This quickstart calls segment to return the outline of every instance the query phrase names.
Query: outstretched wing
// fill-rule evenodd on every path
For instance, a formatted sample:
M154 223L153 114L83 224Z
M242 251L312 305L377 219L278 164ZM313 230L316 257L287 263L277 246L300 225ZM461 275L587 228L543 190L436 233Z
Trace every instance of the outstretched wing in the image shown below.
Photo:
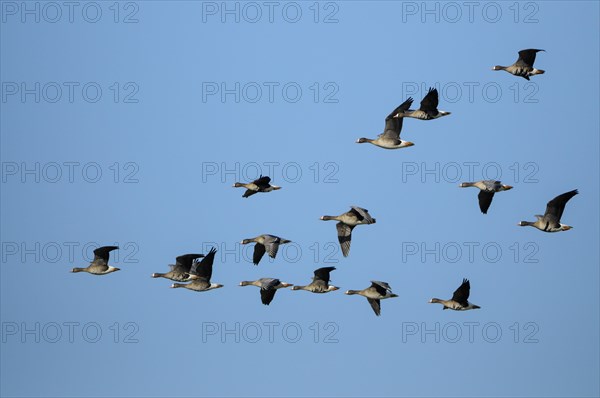
M343 256L346 257L348 256L350 250L351 238L351 234L354 226L350 226L341 222L337 222L336 227L338 236L338 240L340 244Z
M189 272L192 266L192 263L195 259L204 257L204 255L202 254L187 254L176 257L176 262L175 267L181 267L185 272Z
M434 88L429 88L427 95L423 99L420 104L420 110L432 115L435 116L438 112L437 108L439 103L438 91Z
M253 181L254 184L260 187L261 186L266 186L270 184L271 178L267 176L262 176L262 174L259 178Z
M457 288L453 294L452 299L460 304L465 307L468 306L468 300L470 292L470 282L466 279L464 278L462 284Z
M535 49L527 49L519 51L519 57L515 64L517 64L532 67L535 61L536 57L536 53L545 50Z
M104 265L108 264L109 258L109 253L114 250L118 249L118 247L116 246L104 246L98 248L94 250L94 258L93 262L97 264L104 264Z
M217 250L213 247L205 257L199 262L198 259L194 260L189 274L199 277L197 278L203 278L210 282L212 274L212 267Z
M266 249L264 245L259 243L256 243L254 248L253 257L253 264L258 265L264 255L266 251Z
M546 211L544 216L549 216L556 217L556 221L559 223L565 208L567 202L574 196L578 194L578 190L573 190L562 194L556 197L547 203Z
M479 205L480 209L483 214L487 214L487 212L492 202L494 195L495 191L480 190L479 194L478 195Z
M380 316L381 310L380 304L380 300L378 299L373 299L367 298L367 299L373 310L377 316Z
M328 284L330 280L330 272L336 269L335 267L324 267L318 269L314 271L314 275L315 279L320 280Z
M386 119L386 123L384 132L379 135L379 137L383 137L385 138L399 140L404 118L395 118L394 117Z
M272 301L277 290L276 288L280 283L280 279L269 278L265 278L261 287L260 292L261 296L261 300L264 305L269 305L271 301Z
M386 123L389 119L394 118L400 118L403 116L404 112L408 110L412 104L413 103L413 99L414 98L410 97L392 111L386 118Z

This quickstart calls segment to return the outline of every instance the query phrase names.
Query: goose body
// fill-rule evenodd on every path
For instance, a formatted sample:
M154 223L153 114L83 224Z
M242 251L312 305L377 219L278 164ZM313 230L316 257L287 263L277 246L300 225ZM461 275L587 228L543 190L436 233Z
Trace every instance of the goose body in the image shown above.
M261 175L258 179L255 180L250 183L241 183L237 182L232 186L237 188L240 187L246 188L246 190L242 197L246 198L251 196L259 192L265 193L281 189L281 187L270 184L270 177Z
M368 210L356 206L352 206L350 211L337 216L322 216L321 220L337 220L336 228L338 233L338 240L340 244L343 256L347 257L349 253L351 240L351 236L353 228L358 225L371 224L376 223L376 219L371 217Z
M539 49L527 49L519 51L519 57L515 63L509 66L502 66L498 65L493 67L492 70L503 70L513 75L525 78L526 80L530 80L530 76L546 73L544 70L534 68L533 65L534 64L537 52L544 51Z
M278 289L285 288L289 287L294 285L288 283L282 282L278 279L274 278L261 278L254 281L244 281L240 282L239 286L255 286L260 288L261 302L265 305L269 305L274 298L275 294Z
M470 293L470 281L464 278L462 284L454 291L452 299L448 300L444 300L436 298L432 298L428 303L439 303L443 305L443 310L450 309L458 311L462 311L476 309L482 308L469 302L468 300Z
M458 185L461 187L477 187L480 191L478 195L479 206L482 213L486 214L492 202L495 193L509 190L513 188L512 186L502 184L500 181L490 180L482 180L484 181L470 182L465 182Z
M206 256L200 261L199 258L194 259L190 271L188 280L192 282L186 284L182 283L175 283L171 285L171 288L184 288L195 291L200 292L211 290L223 287L221 284L211 283L212 269L215 255L217 250L213 247Z
M388 283L379 281L371 281L371 286L362 290L349 290L344 293L350 295L360 295L366 298L373 310L376 315L380 317L381 309L380 304L380 300L390 298L399 297L395 294L393 294L391 288Z
M166 273L153 273L152 276L154 278L158 278L160 277L179 282L183 282L188 280L193 261L204 256L203 254L186 254L177 257L175 265L170 265L170 271Z
M88 267L82 268L76 267L71 270L71 272L76 273L81 272L85 272L89 273L93 275L105 275L114 272L118 271L121 269L108 265L109 257L109 253L114 250L119 248L116 246L104 246L94 250L94 258Z
M339 287L329 285L330 277L330 272L336 269L335 267L324 267L318 269L314 271L313 281L309 285L303 286L299 286L297 285L292 288L292 290L303 290L308 291L314 293L325 293L334 291L339 289Z
M400 135L402 128L403 118L394 117L399 113L407 111L414 100L409 98L388 115L385 120L385 128L383 133L379 134L376 139L360 138L355 142L360 143L370 143L376 146L386 149L399 149L415 145L408 141L403 141L400 139Z
M560 222L567 202L574 196L578 194L578 190L572 190L556 197L547 203L546 211L544 215L535 215L537 220L534 222L522 221L517 225L522 226L532 226L542 231L551 233L565 231L572 229L573 227Z
M428 92L422 100L420 104L420 108L416 110L401 110L394 116L397 118L401 118L408 117L423 120L431 120L452 114L451 112L443 111L437 109L439 102L439 97L437 89L430 87Z
M256 238L245 239L240 242L245 245L251 243L255 242L256 244L254 248L253 257L253 263L257 266L266 252L271 258L275 258L278 251L280 245L283 244L289 243L292 241L284 239L274 235L265 234L257 236Z

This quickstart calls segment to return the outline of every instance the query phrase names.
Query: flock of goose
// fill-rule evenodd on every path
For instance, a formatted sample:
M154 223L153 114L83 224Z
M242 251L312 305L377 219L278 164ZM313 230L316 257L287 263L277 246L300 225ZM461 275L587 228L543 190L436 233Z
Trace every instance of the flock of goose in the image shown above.
M385 130L375 139L359 138L356 143L369 143L385 149L398 149L413 146L412 142L400 140L400 134L404 118L412 118L423 120L431 120L450 115L450 112L438 110L439 97L436 89L430 88L420 104L419 109L411 110L413 99L409 98L396 108L385 118ZM224 285L211 282L213 261L217 250L213 247L208 254L185 254L176 258L176 262L167 273L153 273L152 278L164 278L174 281L171 288L184 288L199 292L220 288ZM255 286L260 288L261 302L267 306L271 303L278 289L292 287L292 290L302 290L321 294L335 291L340 288L329 284L330 274L336 267L324 267L315 270L310 284L303 286L294 285L275 278L263 278L253 281L241 281L239 286ZM339 244L344 257L349 256L352 233L355 226L373 224L377 222L365 208L352 206L350 210L337 216L322 216L321 221L335 220ZM532 226L544 232L554 232L567 231L573 227L560 223L567 202L579 192L573 190L557 196L548 202L544 215L536 215L536 222L521 221L518 226ZM388 283L380 281L371 281L371 285L361 290L346 290L345 295L360 295L366 298L377 316L381 313L380 300L397 297ZM271 258L275 258L280 245L292 241L273 235L265 234L249 239L245 239L240 243L245 244L255 243L252 262L257 266L266 252ZM532 67L537 53L544 50L529 49L520 51L518 60L512 66L495 66L492 70L503 70L513 75L528 79L545 71ZM461 183L459 187L474 187L479 189L478 199L481 212L487 214L495 193L509 190L514 188L499 181L486 180L482 181ZM463 279L462 284L455 290L451 299L447 300L433 298L428 302L442 304L444 309L461 311L481 308L468 301L470 290L470 283L468 279ZM119 248L115 246L105 246L94 250L94 259L87 268L73 268L71 272L85 272L95 275L104 275L120 270L108 264L110 252ZM281 187L270 184L271 178L262 175L250 183L235 183L233 187L247 189L242 196L247 198L257 193L266 193L281 189Z

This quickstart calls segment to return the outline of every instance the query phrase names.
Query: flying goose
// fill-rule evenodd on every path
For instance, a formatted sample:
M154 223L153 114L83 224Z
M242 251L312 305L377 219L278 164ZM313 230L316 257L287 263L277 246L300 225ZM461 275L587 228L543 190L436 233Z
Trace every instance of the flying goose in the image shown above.
M344 257L347 257L349 253L351 241L351 234L354 227L363 224L372 224L376 223L376 219L371 217L367 210L356 206L351 206L351 210L338 216L322 216L320 219L325 221L330 220L335 220L339 222L336 225L338 234L338 238L342 251Z
M415 143L400 140L400 134L402 129L403 119L395 117L396 114L402 113L408 110L414 99L409 98L388 115L385 120L385 128L383 133L379 134L376 139L360 138L355 142L360 143L370 143L379 147L387 149L398 149L413 146Z
M536 53L545 50L535 49L527 49L519 51L519 59L513 64L507 67L498 65L493 67L492 70L503 70L513 75L522 77L527 80L531 80L528 77L539 74L543 74L546 72L543 70L537 69L533 67L534 61L535 63Z
M153 278L157 278L161 277L175 281L180 282L188 281L189 275L193 260L204 257L204 254L186 254L177 257L174 265L169 264L170 271L166 273L153 273L152 276Z
M254 248L253 257L253 264L258 265L266 251L271 258L275 258L279 248L279 245L289 243L292 241L284 239L274 235L264 234L250 239L245 239L241 241L241 244L245 245L253 242L257 242Z
M212 274L212 267L217 250L213 247L206 256L200 261L199 258L194 259L190 271L188 280L192 280L189 284L175 283L171 285L171 288L184 288L199 292L206 291L223 287L224 285L212 283L210 281Z
M439 102L439 98L437 89L430 87L428 92L425 96L420 103L420 108L417 110L401 110L394 116L398 118L409 117L414 118L422 120L429 120L436 119L441 117L446 116L451 114L451 112L443 111L437 109Z
M318 269L314 271L313 281L309 285L303 286L299 286L297 285L292 288L292 290L305 290L314 293L325 293L337 290L340 288L329 284L330 278L330 272L336 269L335 267L324 267Z
M245 184L237 182L232 187L243 187L247 189L242 197L246 198L251 196L258 192L270 192L274 190L278 190L282 188L281 187L270 184L271 179L267 176L260 175L260 177L252 182Z
M532 226L544 232L553 232L566 231L571 229L574 227L563 224L560 222L566 203L574 196L578 194L578 190L572 190L556 197L547 203L547 206L544 215L534 215L538 219L534 222L522 221L517 225L522 226Z
M443 300L436 298L432 298L428 303L438 303L443 304L443 310L450 309L460 311L475 309L479 309L482 308L469 302L468 300L470 292L470 281L464 278L462 284L457 288L453 294L452 299L448 300Z
M274 296L277 290L282 288L286 288L293 285L288 283L282 282L278 279L272 278L261 278L255 281L244 281L240 282L239 286L246 286L250 285L260 287L261 300L264 305L269 305L274 298Z
M465 182L460 184L459 187L475 187L481 190L478 195L479 205L480 209L483 214L487 214L487 212L492 202L495 192L506 191L512 189L513 187L509 185L503 185L500 181L488 180L482 180L484 181L472 182Z
M350 295L357 294L367 298L368 301L376 315L379 316L381 312L380 300L389 298L398 297L397 295L392 293L391 288L388 283L379 281L371 281L371 286L362 290L358 291L354 290L349 290L344 293Z
M86 272L95 275L103 275L118 271L121 269L114 267L108 265L109 257L109 253L114 250L119 249L117 246L104 246L98 248L94 250L94 258L88 267L84 268L80 268L76 267L70 271L74 273L81 272Z

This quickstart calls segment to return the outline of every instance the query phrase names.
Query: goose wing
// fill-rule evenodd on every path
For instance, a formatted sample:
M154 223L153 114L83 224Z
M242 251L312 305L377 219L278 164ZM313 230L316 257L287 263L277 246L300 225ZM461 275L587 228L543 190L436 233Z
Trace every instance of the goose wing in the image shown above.
M347 257L349 253L351 241L351 234L354 226L350 226L341 222L337 222L336 227L338 236L338 240L340 244L343 256Z
M574 196L578 194L578 190L573 190L562 194L556 197L547 203L546 211L545 212L544 217L548 217L555 218L557 223L559 223L565 208L567 202Z
M379 299L375 299L367 298L367 299L373 310L377 316L380 316L381 310L380 304L380 300Z
M515 64L520 66L524 66L533 67L534 61L535 63L536 53L545 50L535 49L527 49L519 51L519 57Z
M478 197L479 205L480 209L483 214L487 214L487 212L492 202L495 193L494 191L480 190Z
M214 260L215 255L217 250L213 247L205 257L201 261L197 258L193 261L192 266L190 270L190 274L197 276L199 278L203 278L207 281L210 281L212 274L212 268Z
M420 110L432 116L437 116L438 112L437 108L439 103L439 98L437 89L433 88L429 88L428 92L421 102L420 105Z
M452 298L452 300L457 302L463 306L465 307L468 306L468 300L470 293L470 281L465 278L464 278L462 283L454 292Z

